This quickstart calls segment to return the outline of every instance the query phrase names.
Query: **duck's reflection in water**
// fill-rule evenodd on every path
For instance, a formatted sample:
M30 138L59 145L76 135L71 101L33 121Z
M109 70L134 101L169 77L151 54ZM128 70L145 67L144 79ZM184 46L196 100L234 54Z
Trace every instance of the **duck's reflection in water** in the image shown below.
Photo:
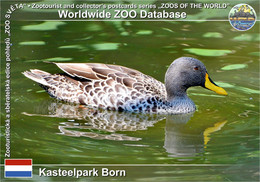
M58 134L76 137L87 137L97 139L103 139L114 140L123 141L121 140L136 141L141 140L141 138L133 137L122 134L119 132L128 131L147 130L147 128L152 126L159 121L164 119L165 116L153 114L140 114L123 112L111 111L93 108L88 107L80 105L74 105L65 103L57 102L53 102L46 105L45 103L40 106L42 108L35 108L37 114L31 114L24 112L23 114L30 116L39 116L60 118L64 118L68 119L68 122L61 122L59 126L60 133Z
M220 125L215 124L216 126L206 129L198 134L190 133L187 129L187 123L193 115L193 113L190 114L174 115L140 114L123 112L111 111L104 110L86 107L87 106L75 105L58 102L53 102L42 104L37 108L35 108L37 114L31 114L24 112L23 114L30 116L39 116L60 118L64 118L68 119L68 122L63 122L59 123L60 134L63 135L75 137L85 137L104 140L102 139L121 141L138 141L143 138L127 136L124 131L129 131L146 130L150 127L154 127L154 124L166 118L165 133L165 138L164 147L168 154L173 157L191 157L201 153L210 139L209 134L218 130L226 123L222 121Z
M197 155L202 153L207 146L207 145L210 140L210 135L215 132L220 130L226 123L226 120L215 123L214 126L203 126L195 129L192 123L187 124L190 119L193 115L194 114L176 115L170 115L166 116L165 136L165 140L164 147L169 154L169 156L176 157L180 157L179 161L180 160L194 160L186 157L193 157Z
M202 152L204 147L203 136L199 134L195 134L187 133L186 129L186 125L187 123L193 115L194 114L186 114L184 115L170 115L166 117L165 136L165 138L164 147L169 154L169 156L176 157L190 157Z

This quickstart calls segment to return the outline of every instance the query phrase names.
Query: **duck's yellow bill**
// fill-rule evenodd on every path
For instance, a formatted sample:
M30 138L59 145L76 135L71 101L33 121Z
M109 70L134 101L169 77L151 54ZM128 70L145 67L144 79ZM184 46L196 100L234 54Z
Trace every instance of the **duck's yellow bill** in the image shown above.
M226 91L221 87L218 86L210 79L208 74L206 72L205 79L205 86L206 88L215 92L221 95L228 95Z

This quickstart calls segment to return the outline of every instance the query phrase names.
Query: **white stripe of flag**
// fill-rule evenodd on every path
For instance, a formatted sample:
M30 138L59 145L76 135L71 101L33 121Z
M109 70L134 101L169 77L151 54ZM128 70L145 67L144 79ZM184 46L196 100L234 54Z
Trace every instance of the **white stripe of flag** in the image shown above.
M32 171L32 166L30 165L5 165L5 171Z

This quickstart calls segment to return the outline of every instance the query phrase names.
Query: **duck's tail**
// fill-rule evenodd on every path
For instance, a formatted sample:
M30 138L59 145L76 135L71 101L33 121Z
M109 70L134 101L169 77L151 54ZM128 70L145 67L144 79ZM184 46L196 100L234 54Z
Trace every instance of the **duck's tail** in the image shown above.
M47 79L48 81L48 77L52 76L51 75L50 73L46 72L36 69L31 69L30 71L26 71L22 73L28 78L44 86L50 87L52 86L48 83Z
M28 78L38 83L50 96L58 99L61 100L69 102L73 102L78 103L78 98L77 96L82 92L78 87L78 81L72 79L67 76L59 74L52 74L36 69L31 69L31 70L23 72L24 75Z

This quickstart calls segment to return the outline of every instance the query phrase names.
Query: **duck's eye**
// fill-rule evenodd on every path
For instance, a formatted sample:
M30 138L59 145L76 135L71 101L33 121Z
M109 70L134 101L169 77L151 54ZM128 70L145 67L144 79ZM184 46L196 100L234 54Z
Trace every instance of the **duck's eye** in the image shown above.
M196 70L199 70L199 67L196 66L192 69Z

